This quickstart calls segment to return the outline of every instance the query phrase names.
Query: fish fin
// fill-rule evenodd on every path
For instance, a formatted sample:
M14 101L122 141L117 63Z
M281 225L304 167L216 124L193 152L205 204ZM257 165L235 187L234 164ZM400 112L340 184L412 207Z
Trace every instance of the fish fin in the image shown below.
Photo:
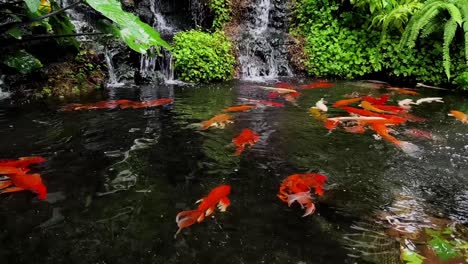
M192 225L197 222L197 218L199 218L199 215L203 216L203 213L198 210L192 210L188 211L183 211L176 215L176 222L179 228L176 233L175 232L174 239L180 233L182 229Z
M307 203L306 206L306 210L304 215L301 216L304 217L305 217L314 213L315 209L315 205L311 202L309 203Z
M205 213L201 213L196 220L198 223L202 222L205 218Z
M7 180L3 181L0 181L0 189L3 189L8 187L12 185L12 184L11 180Z
M196 204L201 203L203 200L203 198L198 200L194 203Z
M218 204L218 207L221 212L225 212L227 208L228 208L230 204L230 200L226 197L222 197L224 198L221 198Z
M209 208L205 211L205 217L207 217L211 215L214 211L215 210L215 206L213 206Z
M4 190L0 191L0 195L2 193L9 193L21 191L26 190L26 189L18 187L11 187L9 188L8 188Z

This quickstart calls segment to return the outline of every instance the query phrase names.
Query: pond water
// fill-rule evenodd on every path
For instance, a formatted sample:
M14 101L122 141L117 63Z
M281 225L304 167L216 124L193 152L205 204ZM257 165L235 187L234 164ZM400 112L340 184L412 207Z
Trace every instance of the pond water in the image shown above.
M453 109L468 112L468 100L461 94L431 89L419 90L420 95L392 94L391 105L404 98L443 97L444 103L426 103L413 107L412 114L426 118L424 122L410 122L395 128L398 138L418 145L419 155L409 155L388 142L374 139L371 129L363 134L351 134L339 129L329 132L322 123L309 115L308 110L322 97L330 104L354 92L378 96L389 91L375 88L373 83L339 82L330 88L305 90L294 104L275 97L274 101L284 103L286 107L261 107L248 112L233 113L234 122L223 129L200 130L193 125L220 113L226 107L245 103L245 98L267 100L268 91L257 87L253 83L235 82L195 86L161 86L119 87L79 103L121 99L141 101L159 98L174 98L174 103L161 107L141 109L61 111L62 104L32 104L15 107L6 100L0 101L0 159L36 155L44 156L48 162L35 167L50 191L46 201L38 201L29 191L0 195L0 257L3 263L296 263L400 263L400 247L405 239L403 234L413 234L424 227L438 227L448 225L466 227L468 220L468 126L447 115ZM317 210L312 216L301 217L304 211L296 204L289 207L276 196L281 183L289 174L317 172L328 176L324 197L315 198ZM222 184L231 184L230 205L226 213L215 212L212 217L185 229L174 239L177 228L175 217L179 211L196 209L195 201L208 194L211 189ZM231 142L244 128L249 128L260 134L260 140L237 157ZM432 132L432 139L412 136L405 132L412 128ZM330 107L328 114L332 116L344 115L343 111Z

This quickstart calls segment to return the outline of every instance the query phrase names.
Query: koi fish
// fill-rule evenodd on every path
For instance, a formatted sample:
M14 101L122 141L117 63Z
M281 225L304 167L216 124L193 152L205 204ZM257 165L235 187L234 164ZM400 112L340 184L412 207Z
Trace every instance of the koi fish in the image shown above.
M149 107L155 107L171 103L173 102L173 99L167 98L161 98L159 99L150 100L148 101L136 102L124 99L118 100L105 101L101 101L93 103L82 105L84 104L69 104L62 108L65 111L81 110L86 109L86 110L93 109L113 109L119 107L122 109L133 108L133 109Z
M315 194L323 197L324 191L323 186L327 179L327 176L319 174L311 173L305 174L294 174L287 177L282 183L279 190L278 198L285 202L290 206L293 202L298 202L305 211L304 217L311 214L315 211L315 206L312 201L311 192L310 194L311 188L315 188Z
M156 99L147 101L137 102L137 107L132 107L135 108L154 107L155 107L172 103L173 101L173 99L169 98L159 98L161 99Z
M265 86L258 86L256 87L261 88L267 90L271 90L278 93L282 94L287 93L292 93L297 92L297 91L293 89L281 88Z
M280 95L280 93L276 92L271 92L267 95L268 99L274 99L279 97Z
M0 193L8 193L21 191L28 190L38 194L37 198L40 200L44 200L47 195L47 188L42 182L40 174L27 174L20 169L13 167L0 167L0 174L8 176L9 180L7 180L0 182L1 189Z
M360 105L358 105L365 109L373 112L380 113L385 113L386 111L380 109L373 106L370 102L366 101L362 101Z
M419 138L434 140L435 138L433 134L431 132L418 129L410 128L412 129L406 129L404 132L405 135L407 135Z
M366 110L356 108L345 106L344 106L340 108L352 114L355 114L363 116L368 116L381 117L385 119L392 120L393 123L398 124L406 122L406 119L399 117L391 115L376 113Z
M223 111L228 112L242 112L249 111L254 108L256 107L252 105L240 105L238 106L234 106L225 108Z
M196 203L200 203L197 209L188 211L183 211L177 214L176 218L176 222L179 228L173 237L176 238L183 228L186 228L198 222L199 223L203 221L206 217L211 215L215 211L216 205L221 212L225 212L230 205L230 201L227 196L230 194L231 187L228 185L220 185L212 190L207 196L197 201Z
M453 116L454 117L458 120L459 120L463 123L468 123L468 115L460 111L455 110L451 110L449 116Z
M417 102L411 104L418 105L419 105L423 103L428 103L435 102L444 103L442 97L430 97L426 98L422 98L415 101Z
M16 159L6 159L0 160L0 167L15 167L20 169L24 172L26 172L30 170L26 168L30 165L43 163L47 160L46 159L40 156L33 156L29 157L21 157L15 160Z
M376 123L371 123L371 127L378 135L397 146L399 148L409 155L415 157L419 156L419 152L420 152L419 148L415 145L409 142L403 141L401 141L390 135L388 129L385 124L381 123L378 123L374 122Z
M247 145L253 146L259 139L259 135L255 132L250 129L246 128L235 138L232 140L233 144L237 147L235 154L240 155L244 150Z
M386 89L389 90L394 91L400 94L413 95L418 95L419 93L412 89L404 88L390 87Z
M348 116L346 117L338 117L328 118L328 120L337 122L344 121L356 121L365 120L370 121L383 120L387 120L386 118L380 117L376 117L370 116L372 117L366 116Z
M270 101L257 100L253 99L247 99L247 101L254 103L258 105L262 105L276 107L282 107L286 106L284 104Z
M325 102L323 98L320 99L320 100L316 102L316 108L317 108L324 112L327 112L328 110L327 106L325 105L326 101Z
M349 127L347 126L343 128L346 132L351 133L357 134L361 134L365 133L366 130L364 126L360 124L353 126L349 126Z
M228 124L233 123L229 114L219 114L215 116L208 120L201 122L202 129L205 130L211 127L221 128L223 129Z
M300 89L308 89L325 88L329 88L334 85L333 83L329 82L315 82L313 83L302 85L299 86Z
M414 103L412 99L405 99L398 101L398 105L404 109L409 110L411 108L411 104L415 104Z
M293 93L288 93L284 95L284 99L289 102L294 103L295 103L297 99L301 94L300 92L291 92Z
M337 101L331 106L336 107L346 106L353 103L361 101L362 97L355 97L357 98L345 99Z
M309 114L319 121L323 121L327 120L328 116L322 112L317 108L316 107L313 107L309 108Z
M399 106L389 105L382 105L374 104L373 106L381 110L388 112L396 113L400 112L405 111L405 109Z
M375 98L370 96L366 96L365 95L364 100L372 104L376 104L381 105L385 104L389 99L391 97L388 95L383 95L378 98Z

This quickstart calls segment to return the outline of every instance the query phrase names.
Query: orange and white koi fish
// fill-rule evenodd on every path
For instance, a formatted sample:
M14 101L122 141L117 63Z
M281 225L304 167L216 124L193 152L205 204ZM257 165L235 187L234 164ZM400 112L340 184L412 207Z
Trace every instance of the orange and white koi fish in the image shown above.
M390 87L386 89L396 92L400 94L413 95L418 95L419 93L412 89L404 88Z
M315 206L312 200L311 194L310 190L314 187L316 195L323 196L324 192L323 186L327 179L327 176L319 174L311 173L305 174L294 174L287 177L282 183L279 190L278 198L285 202L290 206L293 202L298 202L305 211L304 217L311 214L315 211Z
M249 111L256 107L253 105L240 105L238 106L233 106L225 108L223 111L228 112L244 112Z
M271 101L258 100L254 99L245 99L249 102L259 105L269 106L276 107L283 107L286 106L282 103L275 102Z
M451 110L449 116L453 116L458 120L459 120L463 123L468 123L468 115L460 111L455 110Z
M237 148L235 153L236 155L240 155L244 150L247 145L253 146L259 139L259 135L255 132L250 129L246 128L235 138L232 141L233 143L236 147Z
M255 87L261 88L266 90L270 90L281 94L289 93L293 93L297 92L297 91L293 89L281 88L265 86L257 86Z
M230 194L231 187L228 185L220 185L212 190L207 196L197 201L197 203L200 202L198 209L194 210L187 211L183 211L177 214L176 218L176 222L179 228L173 237L176 238L183 228L186 228L198 222L199 223L203 221L206 217L211 215L215 211L216 205L221 212L225 212L230 205L230 201L227 196Z
M325 102L323 98L320 99L320 100L316 102L315 107L319 109L324 112L327 112L328 110L327 106L325 105L326 101Z
M380 109L373 106L370 102L366 101L362 101L360 105L358 105L365 109L373 112L380 113L385 113L386 111Z
M380 136L388 141L392 143L409 155L415 157L419 156L419 152L420 152L419 148L415 145L409 142L403 141L401 141L390 135L387 127L385 124L376 122L374 123L370 123L370 127Z
M232 122L230 114L219 114L215 116L208 120L201 122L202 129L205 130L211 127L222 128L223 128L228 124L234 123Z
M332 106L335 107L347 106L347 105L361 101L362 97L355 97L357 98L346 99L340 100L335 102Z
M8 193L21 191L28 190L38 194L37 198L40 200L46 199L47 193L47 188L42 182L40 174L27 174L19 168L11 167L0 167L0 175L5 175L9 178L8 180L0 181L0 193Z
M347 116L345 117L338 117L328 118L328 120L337 122L344 121L359 121L364 120L368 121L387 120L387 119L382 117L364 116Z

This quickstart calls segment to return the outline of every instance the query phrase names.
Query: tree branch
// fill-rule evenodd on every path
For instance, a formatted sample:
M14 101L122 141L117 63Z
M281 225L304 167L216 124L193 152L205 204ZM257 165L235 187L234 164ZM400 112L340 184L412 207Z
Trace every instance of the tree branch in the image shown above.
M25 24L41 20L57 14L63 12L68 9L72 8L79 4L83 2L83 0L78 0L78 1L70 5L60 9L54 11L45 15L33 18L29 20L25 21L18 21L8 22L0 25L0 29L2 29L6 27L10 27L15 25L24 24Z

